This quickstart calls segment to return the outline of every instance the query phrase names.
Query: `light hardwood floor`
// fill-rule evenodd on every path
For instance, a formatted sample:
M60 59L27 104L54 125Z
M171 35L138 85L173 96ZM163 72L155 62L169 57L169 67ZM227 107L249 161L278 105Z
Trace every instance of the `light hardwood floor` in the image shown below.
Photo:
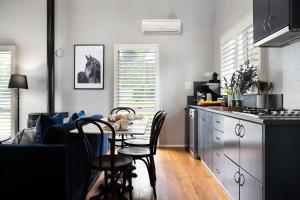
M229 198L215 179L201 161L193 159L189 153L183 149L165 148L160 148L155 157L157 176L157 181L156 185L157 189L157 200L229 200ZM136 166L138 170L134 171L138 174L138 177L133 179L133 187L134 185L133 196L134 200L153 200L153 193L150 184L146 168L141 161L137 161ZM89 196L94 195L97 191L97 185L94 186L88 195Z

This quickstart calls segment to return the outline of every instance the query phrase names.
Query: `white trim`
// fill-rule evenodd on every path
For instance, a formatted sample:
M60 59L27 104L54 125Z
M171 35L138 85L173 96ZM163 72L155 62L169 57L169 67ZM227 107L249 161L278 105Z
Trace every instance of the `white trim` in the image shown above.
M255 47L258 47L265 43L266 43L282 35L284 35L284 34L289 32L290 31L289 26L287 26L278 31L263 39L255 43L254 44Z

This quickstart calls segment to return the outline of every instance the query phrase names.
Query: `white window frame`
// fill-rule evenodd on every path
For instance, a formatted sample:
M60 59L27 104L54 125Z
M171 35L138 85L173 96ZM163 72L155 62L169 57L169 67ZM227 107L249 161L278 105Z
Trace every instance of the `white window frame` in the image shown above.
M220 43L220 48L219 46L220 52L220 72L222 72L222 45L228 41L232 39L234 39L237 41L238 37L239 34L244 30L251 25L253 25L253 12L250 12L224 34L221 36ZM258 47L255 48L258 48L258 67L257 71L258 75L258 79L262 80L266 79L266 76L267 74L263 66L264 66L264 59L265 53L263 49ZM223 79L222 73L221 75L221 82L225 81ZM237 70L239 66L235 66L235 67ZM225 94L223 90L222 88L222 94ZM237 64L235 60L235 65L237 65ZM237 42L236 43L236 49L237 47Z
M155 65L156 71L156 78L157 76L156 83L156 90L157 94L156 99L156 110L158 110L160 106L160 101L159 80L159 49L160 45L158 44L115 44L114 47L114 107L117 107L116 101L118 93L117 92L117 78L118 55L118 51L121 50L152 50L154 49L156 53L156 61ZM147 109L141 108L145 110Z
M11 136L15 136L17 129L16 130L17 118L17 104L16 99L17 97L16 90L13 90L12 94L11 103L11 118L12 120L11 125L11 129L12 131ZM11 74L17 73L16 72L16 46L14 45L0 45L0 51L8 51L12 53L11 62Z

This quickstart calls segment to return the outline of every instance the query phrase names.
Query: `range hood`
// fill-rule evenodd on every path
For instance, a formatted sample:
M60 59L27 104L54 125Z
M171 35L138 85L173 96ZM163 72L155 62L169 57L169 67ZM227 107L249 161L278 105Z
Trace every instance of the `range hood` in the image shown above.
M294 42L300 38L300 31L299 29L291 30L289 26L286 26L278 31L255 43L254 46L259 47L283 47L288 45Z

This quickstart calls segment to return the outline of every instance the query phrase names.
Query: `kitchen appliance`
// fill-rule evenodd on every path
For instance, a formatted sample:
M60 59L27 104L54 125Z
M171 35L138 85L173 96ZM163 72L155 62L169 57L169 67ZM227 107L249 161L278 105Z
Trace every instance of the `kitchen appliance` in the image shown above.
M263 108L272 109L282 109L283 107L283 94L267 94L263 95L251 94L249 95L243 95L242 98L242 106L245 107L250 108L254 108L265 109Z
M207 100L211 100L215 101L221 96L220 93L220 83L214 83L205 81L202 81L198 82L194 82L194 97L195 101L198 101L202 99Z
M198 139L198 122L197 124L198 118L198 113L197 109L188 108L188 122L189 126L188 127L189 145L189 150L193 157L193 158L197 159L198 158L197 151L198 147L197 143Z
M291 109L291 110L280 108L267 109L255 108L249 108L243 107L241 111L242 112L235 112L233 111L232 113L245 116L250 117L265 119L300 119L300 109Z

